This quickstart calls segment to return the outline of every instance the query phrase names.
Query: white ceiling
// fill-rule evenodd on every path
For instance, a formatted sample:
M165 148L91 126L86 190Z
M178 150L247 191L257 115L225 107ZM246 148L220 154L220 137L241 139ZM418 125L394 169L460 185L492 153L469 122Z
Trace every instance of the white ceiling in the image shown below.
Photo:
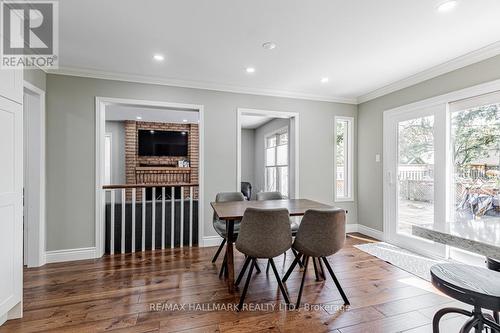
M141 121L158 122L181 123L198 123L199 113L194 111L190 111L167 109L137 107L121 105L108 105L105 110L105 116L107 121L119 121L128 120ZM137 119L138 116L143 119Z
M274 119L274 118L270 116L254 115L242 115L240 119L242 129L255 129Z
M211 1L189 0L151 0L147 1L127 0L60 0L60 71L92 75L104 72L109 76L212 89L352 102L358 97L494 43L500 40L500 0L460 0L455 10L447 13L437 12L436 5L443 0L318 0L314 1L292 0L223 0ZM267 41L274 41L278 47L273 50L265 50L260 45ZM154 53L165 54L165 61L159 64L151 59ZM247 74L244 69L249 66L255 67L255 73ZM500 46L489 50L491 56L500 52ZM320 84L321 77L330 77L327 84Z

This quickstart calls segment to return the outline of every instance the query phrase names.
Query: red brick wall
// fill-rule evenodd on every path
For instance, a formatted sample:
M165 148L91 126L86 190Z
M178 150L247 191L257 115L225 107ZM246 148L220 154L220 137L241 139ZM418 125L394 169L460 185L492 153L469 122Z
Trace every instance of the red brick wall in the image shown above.
M181 183L198 183L199 177L199 128L198 124L183 124L169 123L147 122L125 121L125 146L126 180L127 184L158 184ZM188 133L188 156L174 157L164 157L138 156L138 130L184 131ZM178 168L178 160L188 160L190 164L190 168ZM142 196L141 191L137 191L137 199L140 200ZM131 192L127 191L127 198L131 199ZM195 198L199 197L197 187L195 193ZM184 194L188 195L190 189L186 189ZM176 168L167 170L165 167L171 167ZM147 169L141 169L141 167L147 167Z

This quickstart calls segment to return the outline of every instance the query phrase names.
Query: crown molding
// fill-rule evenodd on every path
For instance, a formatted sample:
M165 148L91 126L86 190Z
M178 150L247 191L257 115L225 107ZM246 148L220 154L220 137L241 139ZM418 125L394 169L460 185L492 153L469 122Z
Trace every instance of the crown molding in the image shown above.
M500 54L500 40L494 43L456 58L423 71L403 79L382 87L360 96L357 99L358 104L360 104L385 95L417 84L436 77L481 61L495 56Z
M216 83L200 81L169 79L150 76L110 72L72 67L60 67L57 69L48 69L46 72L50 74L74 76L101 79L140 83L162 85L178 87L211 90L235 93L258 95L299 99L340 103L349 104L357 104L357 99L353 98L311 94L263 88L254 88Z

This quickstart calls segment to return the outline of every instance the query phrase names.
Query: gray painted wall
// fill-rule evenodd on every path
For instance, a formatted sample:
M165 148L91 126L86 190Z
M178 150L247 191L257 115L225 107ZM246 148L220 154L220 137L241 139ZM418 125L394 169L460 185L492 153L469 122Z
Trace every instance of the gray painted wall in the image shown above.
M382 195L383 187L382 163L375 162L375 154L382 154L383 140L383 111L399 106L458 90L493 80L500 79L500 55L478 63L453 71L432 79L361 104L358 107L358 172L358 205L359 223L378 230L383 230L383 199Z
M250 182L254 186L254 174L255 152L255 129L242 129L241 132L241 181L245 181Z
M105 130L106 134L110 133L112 137L111 158L111 184L126 184L125 167L125 123L122 121L106 121Z
M333 204L333 123L335 115L357 116L357 106L345 104L222 92L205 90L96 79L49 74L47 81L47 250L69 249L94 246L95 146L95 96L152 100L205 105L205 134L204 138L205 152L204 165L205 195L204 210L205 236L216 235L211 225L212 212L209 203L219 191L236 191L236 119L238 107L296 112L300 113L299 147L300 155L300 196L329 204ZM337 205L349 210L348 223L357 223L356 201Z

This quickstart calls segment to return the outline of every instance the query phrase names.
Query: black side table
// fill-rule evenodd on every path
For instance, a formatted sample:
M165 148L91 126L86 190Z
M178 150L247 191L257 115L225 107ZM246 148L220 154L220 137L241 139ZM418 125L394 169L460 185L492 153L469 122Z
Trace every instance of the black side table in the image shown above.
M461 302L472 305L474 308L472 312L457 308L445 308L436 312L433 319L433 333L439 333L439 321L445 314L452 313L458 313L471 317L463 326L460 333L465 333L469 332L474 328L476 332L482 332L484 327L489 327L494 332L500 333L500 326L491 315L483 313L483 309L491 310L495 312L500 311L500 273L484 268L466 265L452 264L438 264L431 267L431 276L433 285L439 290L445 294Z

